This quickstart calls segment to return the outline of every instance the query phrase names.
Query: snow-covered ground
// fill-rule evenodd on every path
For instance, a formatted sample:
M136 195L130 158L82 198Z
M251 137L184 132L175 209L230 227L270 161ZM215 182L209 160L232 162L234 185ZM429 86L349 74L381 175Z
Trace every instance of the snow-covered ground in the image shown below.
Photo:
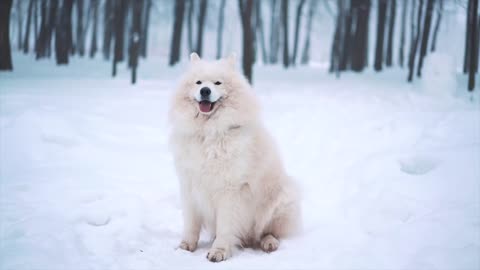
M405 83L405 71L394 70L381 73L343 74L340 80L320 69L308 68L286 71L277 68L255 68L255 87L264 107L264 119L279 146L289 173L296 178L303 190L303 233L298 237L282 241L280 249L271 254L249 249L236 252L234 257L220 264L212 264L204 258L211 241L203 234L199 249L193 253L177 250L182 226L177 181L167 143L168 129L166 118L169 97L182 68L166 69L164 64L142 62L139 85L130 86L126 72L114 80L109 77L110 63L76 59L68 68L56 67L53 62L37 63L27 57L15 54L15 73L0 73L0 269L206 269L210 268L251 269L480 269L480 114L479 95L469 96L463 93L465 77L459 75L456 92L452 95L440 94L419 81L412 85Z

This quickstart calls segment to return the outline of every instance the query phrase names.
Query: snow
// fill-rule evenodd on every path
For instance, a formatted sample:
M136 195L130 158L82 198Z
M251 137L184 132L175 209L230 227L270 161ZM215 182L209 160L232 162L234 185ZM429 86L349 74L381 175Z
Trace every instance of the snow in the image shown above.
M166 69L164 63L153 62L141 63L139 85L131 86L125 69L116 80L109 77L110 63L74 58L70 67L56 67L53 62L35 63L30 57L14 54L15 72L0 74L0 269L214 269L219 267L233 269L480 269L480 109L478 92L472 96L463 92L466 78L462 75L456 78L457 89L448 89L450 94L439 93L418 79L414 84L405 84L406 72L394 69L377 74L369 71L363 74L346 73L339 79L318 68L301 68L285 71L278 67L257 67L254 74L256 91L261 99L265 123L275 138L288 170L301 186L304 230L299 236L282 241L279 251L269 254L250 249L238 251L226 262L214 265L204 258L211 242L207 235L202 235L199 249L193 253L177 250L181 235L182 225L177 181L167 143L168 129L166 118L169 97L182 68Z

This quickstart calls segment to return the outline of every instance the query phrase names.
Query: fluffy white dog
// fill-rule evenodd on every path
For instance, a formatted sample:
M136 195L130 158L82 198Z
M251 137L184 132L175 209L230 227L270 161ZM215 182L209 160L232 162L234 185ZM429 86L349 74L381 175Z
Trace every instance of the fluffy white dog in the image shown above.
M300 225L300 212L297 189L291 179L286 173L272 140L261 122L258 103L248 82L235 68L235 56L215 61L203 61L196 53L192 53L190 66L174 95L170 115L172 128L171 141L178 177L180 181L184 221L183 238L179 247L193 252L196 248L202 226L216 237L206 257L211 261L216 262L225 260L230 257L235 246L252 247L259 247L266 252L275 251L279 245L279 238L285 237L297 231Z

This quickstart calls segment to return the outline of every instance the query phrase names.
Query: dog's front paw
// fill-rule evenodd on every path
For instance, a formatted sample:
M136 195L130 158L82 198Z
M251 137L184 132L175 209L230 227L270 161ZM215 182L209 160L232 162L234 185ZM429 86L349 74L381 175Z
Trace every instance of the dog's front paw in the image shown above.
M212 262L218 262L226 260L228 257L228 252L223 248L211 248L208 253L207 255L207 259Z
M279 245L279 240L276 239L273 235L269 234L262 238L262 239L260 243L261 249L265 252L269 253L274 251L278 249Z
M192 252L196 250L197 244L195 243L191 243L184 240L180 243L179 248L185 250Z

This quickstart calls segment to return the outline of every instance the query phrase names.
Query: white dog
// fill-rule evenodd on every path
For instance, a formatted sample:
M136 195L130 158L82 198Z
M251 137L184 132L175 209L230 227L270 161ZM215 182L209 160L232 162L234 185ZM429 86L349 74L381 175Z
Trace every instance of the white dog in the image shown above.
M180 181L184 221L183 238L179 247L193 252L196 248L202 226L216 237L206 257L211 261L218 262L230 257L235 246L259 247L267 253L278 249L280 238L293 234L300 227L300 212L297 189L286 173L271 138L261 123L258 103L248 82L235 68L235 56L211 62L200 59L196 53L192 53L190 67L175 93L170 112L170 119L172 127L171 144L173 149L177 173Z

